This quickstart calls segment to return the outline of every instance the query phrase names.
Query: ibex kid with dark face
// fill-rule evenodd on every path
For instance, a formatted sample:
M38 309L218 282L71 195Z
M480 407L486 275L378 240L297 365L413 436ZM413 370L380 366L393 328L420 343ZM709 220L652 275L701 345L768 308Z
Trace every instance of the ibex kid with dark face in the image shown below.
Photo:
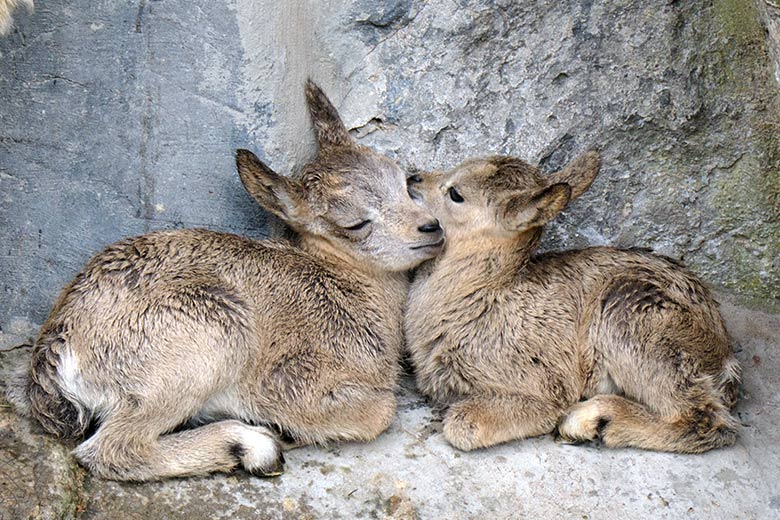
M738 422L728 413L736 398L739 372L718 307L707 289L691 273L674 262L645 252L604 247L535 255L544 225L590 186L599 168L599 155L589 152L554 175L543 177L537 169L512 157L492 157L468 160L450 172L414 178L410 189L426 199L448 234L445 252L422 269L412 286L405 316L405 332L420 390L438 402L450 405L444 420L444 435L454 446L466 450L548 433L556 427L564 441L589 441L600 437L607 447L629 446L675 452L700 452L734 443Z
M311 82L305 90L320 152L295 180L278 175L247 150L237 151L237 167L244 186L259 203L289 224L298 234L298 244L263 242L205 230L163 231L121 241L95 256L60 295L34 346L29 374L10 392L49 432L65 438L80 438L94 420L98 430L73 451L78 459L100 477L124 480L147 480L231 470L239 466L255 474L279 473L282 460L279 442L265 426L274 425L301 444L336 440L372 440L388 427L394 416L397 367L402 341L401 315L406 292L406 270L437 254L444 240L438 223L407 195L404 173L394 162L353 141L326 96ZM186 422L200 426L175 432L176 428Z

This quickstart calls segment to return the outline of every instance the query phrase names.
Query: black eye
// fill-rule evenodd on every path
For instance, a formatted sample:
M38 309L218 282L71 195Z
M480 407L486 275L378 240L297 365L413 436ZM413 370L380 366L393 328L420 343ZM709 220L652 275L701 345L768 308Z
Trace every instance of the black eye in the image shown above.
M448 191L450 197L452 201L456 203L460 203L464 202L464 199L458 192L454 187L450 187Z
M423 180L421 176L416 174L412 175L407 178L407 184L417 184L423 182Z
M361 229L368 225L371 221L369 220L364 220L352 226L346 227L345 229L353 231L356 231Z

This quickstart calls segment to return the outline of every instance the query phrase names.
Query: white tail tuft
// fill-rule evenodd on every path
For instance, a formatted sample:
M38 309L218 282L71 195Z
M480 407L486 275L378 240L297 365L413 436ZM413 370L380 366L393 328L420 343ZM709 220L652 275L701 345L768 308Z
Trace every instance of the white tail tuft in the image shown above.
M0 36L4 36L8 34L13 24L13 12L19 5L23 5L27 8L29 12L32 12L34 7L33 0L0 0Z

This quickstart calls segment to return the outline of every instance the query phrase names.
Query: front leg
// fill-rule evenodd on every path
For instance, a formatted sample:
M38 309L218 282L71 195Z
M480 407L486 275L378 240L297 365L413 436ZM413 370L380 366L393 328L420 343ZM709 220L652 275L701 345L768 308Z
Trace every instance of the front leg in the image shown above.
M395 417L396 407L396 397L392 391L375 389L357 385L345 385L322 396L306 396L310 398L287 403L283 408L279 408L271 418L272 422L278 424L286 435L282 445L287 450L311 444L323 444L333 441L358 441L365 442L373 440L388 428Z
M465 451L486 447L516 439L532 437L549 433L553 430L564 408L563 406L534 396L508 395L504 396L470 396L451 405L444 418L443 432L446 439L455 447Z

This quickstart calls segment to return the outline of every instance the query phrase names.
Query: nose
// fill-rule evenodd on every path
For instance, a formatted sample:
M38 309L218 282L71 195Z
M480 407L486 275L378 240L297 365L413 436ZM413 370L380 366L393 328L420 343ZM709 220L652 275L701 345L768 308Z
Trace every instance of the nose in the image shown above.
M436 219L418 227L418 231L422 233L435 233L441 231L441 227L439 221Z

